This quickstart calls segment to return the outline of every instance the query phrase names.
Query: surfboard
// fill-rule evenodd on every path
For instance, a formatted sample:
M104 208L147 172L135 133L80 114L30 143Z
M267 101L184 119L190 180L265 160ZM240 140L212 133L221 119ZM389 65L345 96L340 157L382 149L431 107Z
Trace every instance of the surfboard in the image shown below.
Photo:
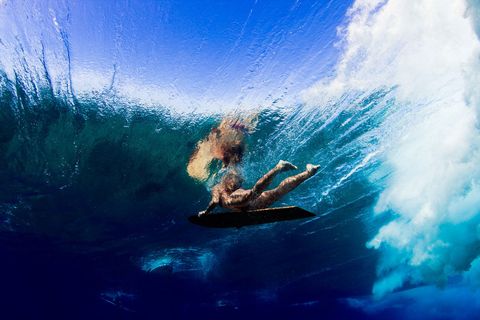
M233 211L217 213L213 213L200 217L196 215L191 216L188 218L190 222L201 226L215 228L229 228L263 224L276 222L314 217L315 214L295 206L286 206L284 207L279 207L237 212Z

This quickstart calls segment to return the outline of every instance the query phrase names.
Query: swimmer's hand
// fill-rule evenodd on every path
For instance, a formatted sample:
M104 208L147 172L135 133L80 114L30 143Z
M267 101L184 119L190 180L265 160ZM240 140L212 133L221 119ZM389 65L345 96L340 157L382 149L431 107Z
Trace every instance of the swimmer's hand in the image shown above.
M200 217L204 216L208 214L218 205L218 201L214 201L217 199L212 199L212 200L209 204L206 210L202 211L201 210L198 214L198 217Z

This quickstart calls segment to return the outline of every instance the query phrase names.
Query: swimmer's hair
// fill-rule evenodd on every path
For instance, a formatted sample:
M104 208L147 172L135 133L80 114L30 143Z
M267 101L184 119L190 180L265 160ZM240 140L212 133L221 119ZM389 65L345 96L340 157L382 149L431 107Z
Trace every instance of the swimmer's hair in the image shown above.
M196 146L189 159L187 166L187 173L193 178L200 181L205 181L208 177L210 173L209 170L209 166L212 160L213 160L212 156L210 152L210 148L205 142L207 141L203 140L196 144Z
M246 147L245 140L245 136L249 131L248 126L238 119L230 119L226 118L217 126L212 128L208 136L198 142L189 158L187 166L187 171L190 176L198 180L203 181L207 179L210 174L210 165L214 159L221 160L224 167L237 164L242 161Z

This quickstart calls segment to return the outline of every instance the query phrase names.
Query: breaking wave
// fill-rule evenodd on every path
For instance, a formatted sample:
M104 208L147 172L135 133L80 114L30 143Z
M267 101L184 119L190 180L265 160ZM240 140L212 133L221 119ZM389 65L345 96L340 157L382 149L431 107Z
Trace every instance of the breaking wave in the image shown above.
M305 98L313 104L337 97L352 91L368 92L392 87L395 104L395 125L382 124L388 138L383 141L384 159L379 169L390 172L382 184L384 188L374 209L377 215L389 212L393 218L383 225L367 245L380 251L381 255L377 270L379 278L372 291L378 297L408 284L431 283L443 284L453 275L464 274L468 280L476 272L480 251L479 225L480 211L479 172L479 134L478 127L479 93L478 84L480 44L478 37L478 3L474 1L420 1L407 5L401 1L356 1L349 12L350 21L340 30L345 48L334 78L325 80L305 92Z

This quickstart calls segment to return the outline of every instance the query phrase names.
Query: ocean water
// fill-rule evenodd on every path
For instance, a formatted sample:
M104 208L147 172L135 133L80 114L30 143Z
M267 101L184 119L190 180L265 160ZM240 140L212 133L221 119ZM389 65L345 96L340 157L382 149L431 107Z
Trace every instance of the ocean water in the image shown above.
M83 319L87 318L208 319L280 318L285 319L474 319L480 311L478 260L480 253L479 133L477 124L480 44L478 37L478 3L474 1L359 1L352 2L318 1L309 7L294 1L284 7L251 3L239 33L227 57L251 66L234 105L224 104L231 97L222 89L195 87L202 94L193 105L177 87L165 95L162 82L153 83L136 52L147 48L124 45L131 39L150 44L161 41L130 33L159 17L174 15L176 2L147 3L158 10L140 22L130 16L131 5L123 3L112 9L119 14L92 21L105 37L110 19L116 21L113 65L104 65L105 55L92 60L110 71L84 68L82 57L93 58L78 37L78 15L102 13L69 1L22 3L0 1L0 153L0 300L2 319ZM185 169L196 144L226 117L254 117L254 129L246 136L247 150L242 164L247 187L283 158L301 167L314 162L321 166L318 173L278 203L300 206L316 214L315 218L228 230L207 229L191 224L186 218L204 209L209 200L208 185L191 178ZM295 74L272 57L275 50L302 49L302 42L283 41L290 30L301 38L320 33L315 27L333 34L316 39L332 55L324 70L312 71L308 83L293 84L282 92L258 93L280 67L280 77L294 83L316 65L317 55L306 52ZM235 78L237 70L227 62L204 77ZM275 14L289 13L277 24L255 22L255 14ZM255 61L242 61L241 42L251 33L254 37L247 55ZM128 72L144 74L141 84L132 82ZM262 34L262 28L248 29L253 22L273 31ZM162 17L152 32L172 21ZM197 61L174 66L189 70ZM206 53L195 47L197 60ZM178 72L172 79L187 76Z
M55 268L46 287L65 280L56 280L58 270L68 278L78 271L75 260L89 269L101 268L100 275L82 275L96 284L99 276L104 285L86 297L82 291L98 285L79 283L81 294L72 286L72 300L98 304L110 293L126 292L118 298L138 313L173 307L174 315L187 304L192 311L198 307L206 312L243 307L263 308L262 304L283 306L283 298L292 313L323 301L316 294L329 296L333 293L368 293L374 277L374 253L365 248L370 228L362 223L377 194L361 174L346 185L336 185L335 180L352 173L359 164L344 168L345 159L359 157L364 152L360 145L353 146L354 139L362 136L364 130L340 125L353 115L337 116L330 126L339 128L337 132L317 132L312 140L292 152L292 147L276 143L277 139L290 140L282 135L297 130L299 139L311 139L312 135L299 123L294 127L281 128L304 120L301 106L290 114L265 110L260 114L256 131L248 136L248 154L245 160L246 183L251 183L280 159L287 158L298 164L314 158L322 167L321 172L281 202L299 204L319 215L315 219L233 230L209 230L188 223L187 217L203 209L210 199L206 187L190 178L186 172L186 164L195 145L219 121L217 117L174 117L168 111L146 110L117 101L110 107L93 100L76 100L74 109L62 99L46 95L37 101L20 102L15 98L24 94L22 86L9 83L3 92L2 117L9 126L2 126L2 228L6 243L4 261L12 261L12 269L5 272L17 274L19 265L26 268L19 277L27 275L44 279L46 269ZM364 112L373 111L373 103L367 99L361 103L370 104ZM351 267L358 271L357 275L343 276ZM331 144L329 135L346 137ZM142 285L136 284L137 276L144 279ZM328 175L329 171L336 171L337 178ZM26 284L23 290L29 291L31 284ZM319 190L319 195L312 195L312 190ZM42 284L38 296L46 288ZM61 286L57 294L67 289ZM317 293L317 286L324 288Z

